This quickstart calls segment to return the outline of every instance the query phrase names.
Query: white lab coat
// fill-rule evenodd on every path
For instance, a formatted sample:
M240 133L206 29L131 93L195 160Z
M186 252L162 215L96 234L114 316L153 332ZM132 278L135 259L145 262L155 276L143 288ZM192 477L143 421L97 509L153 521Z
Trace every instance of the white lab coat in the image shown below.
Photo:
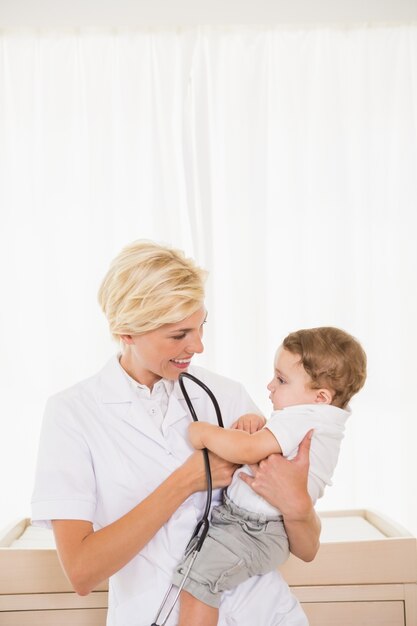
M149 494L193 452L187 440L187 428L191 420L178 383L174 384L161 432L144 409L115 356L98 374L51 398L46 407L40 443L35 486L32 501L32 520L35 525L50 525L50 519L79 519L92 521L96 531L116 520L130 510ZM109 597L108 626L150 626L170 582L172 571L180 559L204 507L205 493L197 493L186 500L138 555L109 580ZM253 578L232 591L224 593L220 610L219 626L304 626L308 623L298 604L277 571L265 576ZM192 367L190 371L210 387L218 399L226 427L244 413L258 410L240 384L200 368ZM206 393L190 381L186 381L186 387L199 418L217 423L213 406ZM173 626L177 623L178 606L167 624ZM213 503L219 502L220 490L213 492Z

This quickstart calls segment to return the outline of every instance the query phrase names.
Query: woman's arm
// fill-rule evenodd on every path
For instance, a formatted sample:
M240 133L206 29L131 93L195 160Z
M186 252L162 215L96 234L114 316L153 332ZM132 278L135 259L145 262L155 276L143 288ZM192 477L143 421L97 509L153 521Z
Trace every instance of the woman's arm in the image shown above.
M267 429L263 429L253 433L235 429L225 429L207 422L192 422L188 428L189 439L192 445L197 449L207 448L222 458L226 459L231 462L241 464L251 464L256 463L268 456L275 453L281 453L281 449L279 444L272 432Z
M320 544L319 539L321 527L321 522L314 510L313 504L307 490L309 459L312 431L310 431L301 442L297 456L290 461L278 454L274 454L251 468L254 473L253 477L241 472L239 476L259 494L282 512L286 531L289 539L291 552L299 558L305 561L310 561L315 557Z
M206 477L202 455L198 451L189 457L186 462L175 471L153 492L128 513L113 523L95 532L90 522L79 520L53 520L52 524L59 557L64 570L78 595L88 595L97 585L120 569L140 551L186 499L192 494L206 489ZM214 487L223 487L228 485L237 466L211 455L210 460Z

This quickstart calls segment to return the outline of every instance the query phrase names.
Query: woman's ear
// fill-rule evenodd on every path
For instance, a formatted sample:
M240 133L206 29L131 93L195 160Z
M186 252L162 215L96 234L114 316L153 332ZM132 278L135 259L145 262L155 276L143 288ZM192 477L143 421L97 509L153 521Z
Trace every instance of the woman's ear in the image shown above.
M321 389L316 390L316 397L315 402L321 404L331 404L333 398L333 394L330 390L325 388L321 388Z
M132 336L130 335L120 335L120 339L124 344L131 345L133 342Z

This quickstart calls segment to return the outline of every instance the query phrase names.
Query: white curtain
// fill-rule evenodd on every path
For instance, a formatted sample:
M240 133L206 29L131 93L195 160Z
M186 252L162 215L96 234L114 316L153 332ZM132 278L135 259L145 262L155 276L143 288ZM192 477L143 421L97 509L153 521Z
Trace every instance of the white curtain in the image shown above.
M334 482L317 508L375 508L417 533L417 476L415 390L417 340L416 229L413 221L417 198L417 26L352 28L213 28L150 32L3 33L0 38L0 259L1 285L0 330L0 392L1 396L0 467L2 494L0 525L28 513L38 437L44 403L49 395L95 372L115 350L96 302L96 291L109 262L124 244L138 238L150 238L179 246L209 269L206 350L199 363L242 381L265 412L269 409L265 386L271 375L274 350L289 330L318 325L338 325L359 337L369 356L369 376L365 389L356 397Z

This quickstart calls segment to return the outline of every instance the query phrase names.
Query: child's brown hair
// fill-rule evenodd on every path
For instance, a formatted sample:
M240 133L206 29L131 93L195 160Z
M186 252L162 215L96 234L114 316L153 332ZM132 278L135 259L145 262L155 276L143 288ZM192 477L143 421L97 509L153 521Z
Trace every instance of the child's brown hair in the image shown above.
M315 389L327 388L333 393L332 404L341 408L345 407L353 395L357 393L365 384L367 360L366 355L362 347L356 339L341 329L330 327L319 327L317 328L299 330L289 334L283 341L283 348L292 353L300 356L300 361L305 370L312 380L311 387Z

